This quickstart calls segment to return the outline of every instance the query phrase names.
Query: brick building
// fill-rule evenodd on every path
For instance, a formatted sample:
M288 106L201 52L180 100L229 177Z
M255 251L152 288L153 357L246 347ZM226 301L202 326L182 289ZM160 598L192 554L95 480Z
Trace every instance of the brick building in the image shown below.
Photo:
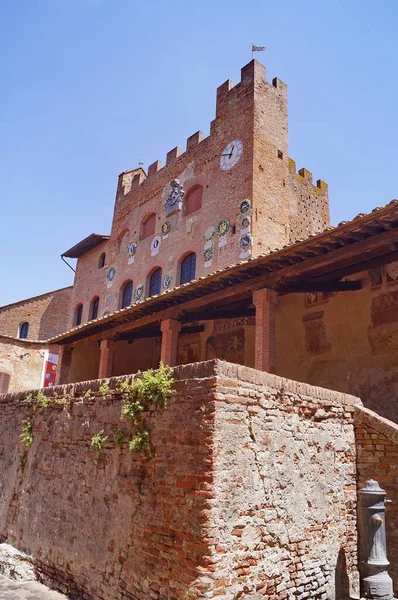
M29 388L40 387L45 383L43 370L50 353L52 357L57 356L57 349L48 344L47 339L65 331L69 321L69 313L72 291L72 287L67 287L0 307L0 393L4 393Z
M0 444L0 536L33 555L43 578L95 600L165 598L172 600L216 598L343 600L358 593L358 574L356 498L358 486L380 469L389 496L396 499L398 426L365 407L398 422L395 398L398 391L398 200L332 228L329 224L327 186L322 180L313 185L310 171L296 168L288 153L286 85L277 79L267 84L263 67L254 60L242 69L241 80L234 88L229 80L217 90L216 117L205 140L199 132L188 138L186 151L170 150L164 168L157 160L147 171L136 169L119 175L111 234L91 234L63 254L78 261L69 307L56 322L59 327L43 342L3 336L5 344L31 344L35 351L59 354L57 399L34 414L24 392L1 396L0 424L7 436ZM176 381L168 410L150 410L145 417L155 451L151 458L117 443L116 433L130 435L126 419L121 418L120 386L136 371L158 366L160 360L175 367ZM20 455L20 419L30 418L35 441L23 456L25 473L8 457ZM15 307L9 336L22 331L25 307ZM394 507L387 540L396 552L398 512ZM90 442L97 433L106 434L104 452L95 457ZM16 382L21 390L32 380L28 366ZM99 380L111 376L109 394ZM395 564L391 569L397 591L398 573Z

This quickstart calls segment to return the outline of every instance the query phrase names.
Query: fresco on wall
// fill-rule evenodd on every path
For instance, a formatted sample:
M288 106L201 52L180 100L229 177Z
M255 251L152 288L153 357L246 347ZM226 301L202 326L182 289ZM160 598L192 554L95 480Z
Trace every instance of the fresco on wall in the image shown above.
M398 261L397 261L390 263L385 266L386 276L387 282L393 282L398 281Z
M305 338L306 351L309 356L319 355L331 350L331 346L327 339L325 322L319 317L315 316L315 318L307 319L304 320ZM312 315L307 315L307 317L312 317Z
M200 340L198 335L184 335L179 339L177 355L177 364L187 364L200 361Z
M217 358L239 364L245 364L245 332L244 325L254 325L254 317L249 317L240 319L216 321L213 331L206 343L205 356L206 360Z
M384 325L398 321L398 291L394 291L380 295L373 299L372 303L371 312L372 323L373 327Z
M305 295L305 305L307 308L312 306L315 305L325 302L335 295L335 292L307 292Z
M398 351L398 328L396 327L393 328L389 327L383 327L379 330L375 330L370 327L369 330L369 342L372 350L372 354L378 355L385 354L389 354Z

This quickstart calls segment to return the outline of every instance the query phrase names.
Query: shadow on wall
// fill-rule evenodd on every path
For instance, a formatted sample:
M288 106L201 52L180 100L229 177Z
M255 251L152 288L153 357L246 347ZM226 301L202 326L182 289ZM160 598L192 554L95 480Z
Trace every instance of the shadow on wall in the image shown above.
M342 549L340 549L337 560L336 568L335 573L335 600L351 600L349 578L347 572L347 568L345 551Z

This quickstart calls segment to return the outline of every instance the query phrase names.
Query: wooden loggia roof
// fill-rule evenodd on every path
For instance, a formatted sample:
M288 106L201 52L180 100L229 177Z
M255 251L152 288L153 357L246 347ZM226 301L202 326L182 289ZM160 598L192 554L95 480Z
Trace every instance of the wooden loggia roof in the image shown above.
M232 286L242 282L250 282L249 288L253 289L252 284L257 281L260 287L268 287L283 293L306 291L306 285L321 285L322 281L331 280L337 281L348 275L359 272L378 264L387 263L398 259L398 200L392 200L387 206L375 208L370 214L360 214L350 221L343 221L336 227L331 226L319 234L315 234L280 248L217 271L117 311L76 327L50 339L50 343L65 344L81 339L180 305L189 301Z

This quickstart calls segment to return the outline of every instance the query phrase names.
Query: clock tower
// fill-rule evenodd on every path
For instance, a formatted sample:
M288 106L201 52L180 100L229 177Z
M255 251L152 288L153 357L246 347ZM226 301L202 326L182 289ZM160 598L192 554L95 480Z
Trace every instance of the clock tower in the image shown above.
M132 302L143 301L147 296L165 292L185 283L189 280L201 278L215 271L270 251L322 230L329 224L327 185L320 180L313 186L311 173L305 168L296 172L294 161L288 156L287 87L281 80L266 81L264 66L253 60L241 69L241 81L235 85L229 79L217 89L216 114L206 138L199 131L187 138L185 151L176 146L167 153L165 165L156 159L145 172L141 167L123 172L119 177L111 234L101 238L100 243L79 254L73 295L75 303L90 307L93 298L99 297L99 316L120 308L126 284L132 288ZM107 268L95 268L99 263ZM83 320L90 316L83 314Z

